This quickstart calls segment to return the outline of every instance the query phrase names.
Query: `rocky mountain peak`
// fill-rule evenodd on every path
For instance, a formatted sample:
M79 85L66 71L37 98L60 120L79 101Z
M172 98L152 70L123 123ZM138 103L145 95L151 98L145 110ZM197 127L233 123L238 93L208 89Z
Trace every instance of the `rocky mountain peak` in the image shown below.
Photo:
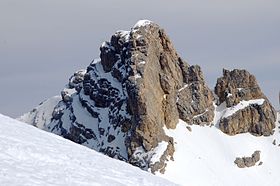
M147 20L141 20L129 31L118 31L107 41L100 46L100 58L92 61L85 71L78 71L69 79L69 83L61 93L61 100L56 97L45 102L29 113L23 116L21 120L32 124L45 130L55 133L73 141L115 158L128 162L145 170L164 172L167 161L172 160L175 149L174 139L166 134L166 130L175 129L180 119L189 124L202 125L214 124L215 108L213 92L206 85L201 68L197 65L190 65L179 56L166 33L159 25ZM218 79L215 92L218 97L218 107L225 105L223 116L219 121L219 125L222 131L231 135L246 132L261 135L269 135L274 127L272 123L275 119L274 110L262 93L254 77L244 70L238 70L230 71L224 70L224 76ZM243 101L249 101L248 105L230 114L226 111L237 108Z
M203 76L199 66L190 66L180 58L165 31L156 24L150 21L139 21L129 32L125 31L117 31L111 38L110 42L104 43L101 47L101 63L105 72L109 73L121 83L127 95L126 103L128 112L131 117L127 122L131 127L129 139L128 150L129 161L133 164L139 164L139 160L143 158L137 154L143 154L149 152L163 142L167 144L164 154L161 158L160 163L155 164L155 170L164 167L164 160L168 157L172 157L174 150L172 138L165 135L164 128L175 128L179 118L189 122L194 121L198 124L211 122L213 118L213 107L212 103L213 97L211 92L204 82ZM145 162L144 165L147 166L147 160L140 160ZM192 96L195 91L196 95ZM198 114L199 116L194 119Z

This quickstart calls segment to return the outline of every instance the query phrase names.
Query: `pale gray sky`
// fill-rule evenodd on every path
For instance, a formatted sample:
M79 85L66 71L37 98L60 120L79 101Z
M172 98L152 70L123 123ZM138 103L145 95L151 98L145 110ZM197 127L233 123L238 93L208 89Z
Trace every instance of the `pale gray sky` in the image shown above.
M280 88L280 19L280 0L161 0L144 0L140 1L126 0L104 0L100 1L84 0L0 0L0 113L15 117L30 110L46 98L59 94L71 74L79 69L86 68L92 59L99 56L99 47L104 40L108 40L117 29L128 30L140 19L149 19L159 24L166 30L180 55L191 64L199 64L202 68L210 88L214 87L217 77L221 76L222 68L244 68L255 74L264 92L278 109L278 92Z

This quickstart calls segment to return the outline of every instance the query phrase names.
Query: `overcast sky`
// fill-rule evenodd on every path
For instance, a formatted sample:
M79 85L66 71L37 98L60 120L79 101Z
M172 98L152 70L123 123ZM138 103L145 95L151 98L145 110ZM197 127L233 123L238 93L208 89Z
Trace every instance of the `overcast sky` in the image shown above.
M197 64L201 66L208 84L213 90L217 77L222 76L222 68L232 69L237 68L243 68L255 75L264 92L278 110L278 94L280 87L280 0L274 0L143 0L139 1L127 0L104 0L100 1L90 0L0 0L0 113L15 117L27 112L49 97L59 94L71 75L77 70L86 68L92 59L99 57L99 47L104 40L109 40L111 35L118 30L128 30L140 19L149 19L157 23L166 30L180 55L191 64Z

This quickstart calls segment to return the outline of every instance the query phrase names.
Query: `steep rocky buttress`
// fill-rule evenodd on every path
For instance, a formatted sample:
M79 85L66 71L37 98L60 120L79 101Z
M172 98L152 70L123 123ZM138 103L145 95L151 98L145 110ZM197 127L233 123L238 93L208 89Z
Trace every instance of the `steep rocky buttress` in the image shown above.
M201 68L197 65L191 66L179 57L165 31L156 24L147 20L141 20L129 31L117 31L108 42L104 42L100 48L100 58L95 60L84 70L76 72L69 80L68 84L59 97L54 97L44 102L30 112L19 119L45 130L55 133L73 141L115 158L128 162L145 170L163 173L167 161L172 160L175 149L173 138L167 135L164 129L175 129L180 118L188 124L205 125L213 124L215 114L214 99L214 94L206 85ZM224 71L224 76L218 79L215 92L218 97L218 105L226 104L224 115L219 121L219 126L223 132L232 135L244 132L249 132L256 135L270 135L274 127L275 111L258 87L254 77L245 71L236 70L232 72ZM226 108L232 108L245 101L251 101L249 105L229 115Z
M261 135L268 136L273 134L275 126L276 116L276 112L272 106L269 101L263 93L258 85L255 77L245 70L236 70L231 71L225 70L223 72L223 77L219 78L215 88L215 92L218 97L218 104L225 104L226 109L224 114L219 123L219 128L224 132L230 135L249 132L250 133L257 136Z

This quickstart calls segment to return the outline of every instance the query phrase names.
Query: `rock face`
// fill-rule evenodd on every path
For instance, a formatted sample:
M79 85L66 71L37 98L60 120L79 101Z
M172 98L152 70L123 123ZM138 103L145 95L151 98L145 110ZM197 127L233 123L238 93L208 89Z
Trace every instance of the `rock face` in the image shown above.
M166 33L155 23L145 20L139 22L129 31L117 31L108 42L104 42L100 48L100 59L94 60L88 67L86 71L78 71L70 78L67 86L61 93L62 100L58 104L46 110L52 110L52 117L48 118L48 122L42 122L41 128L55 133L80 144L87 146L105 154L128 162L145 170L164 172L166 161L172 158L174 151L173 139L165 134L164 128L176 128L179 118L189 123L208 125L214 118L213 94L205 84L202 72L199 66L190 66L179 57ZM26 118L34 116L34 112L21 118L25 121L35 121ZM45 106L41 111L45 113ZM38 108L35 113L40 112ZM31 123L36 126L36 122Z
M226 110L226 114L220 119L219 126L222 131L230 135L249 132L254 135L263 135L267 136L273 134L273 129L275 128L276 114L274 109L262 92L256 81L255 77L245 70L235 70L231 71L225 70L223 72L223 77L219 78L215 88L215 92L218 97L218 105L225 104Z
M179 89L177 104L180 118L188 123L195 124L204 125L204 124L208 125L213 121L214 117L214 110L213 101L214 99L213 94L207 86L206 86L202 72L199 66L191 66L185 71L184 75L184 79L186 84L183 88Z
M237 157L236 160L233 162L240 168L242 168L255 166L255 165L260 159L260 151L256 151L250 156L252 157L241 157L243 158ZM263 164L261 163L261 161L259 165Z

